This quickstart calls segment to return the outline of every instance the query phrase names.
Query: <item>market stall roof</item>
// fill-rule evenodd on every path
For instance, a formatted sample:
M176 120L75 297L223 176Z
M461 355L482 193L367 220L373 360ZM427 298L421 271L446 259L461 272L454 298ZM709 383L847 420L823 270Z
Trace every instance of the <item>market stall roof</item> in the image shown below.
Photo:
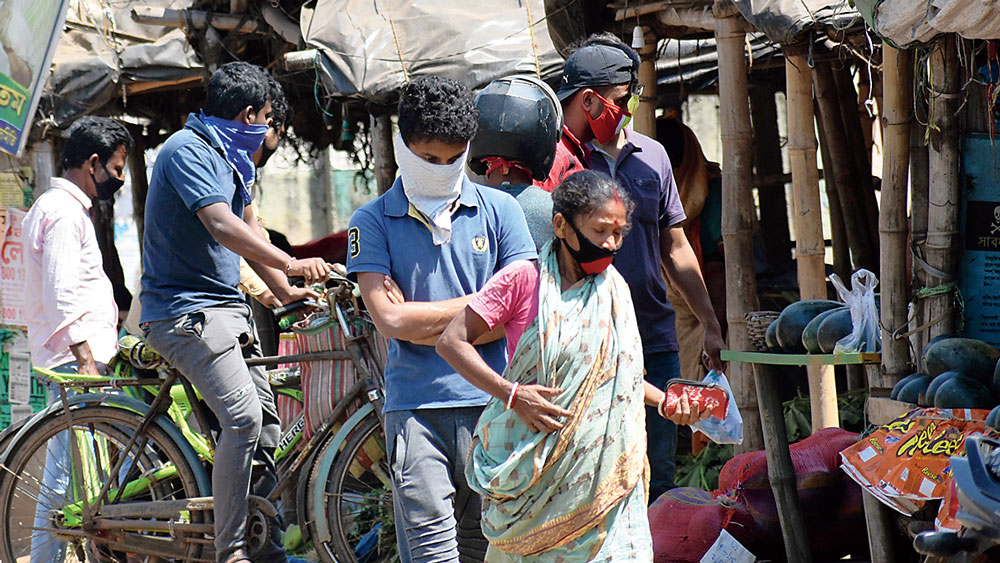
M351 2L344 0L318 0L312 9L302 8L300 22L302 35L307 45L320 50L315 62L327 94L342 98L359 98L378 104L394 103L397 90L406 82L408 76L432 74L450 77L475 88L483 86L495 78L517 73L540 73L543 79L554 78L561 70L563 61L555 49L545 24L543 0L469 0L462 2L447 0L428 0L415 3Z
M848 0L733 0L743 17L767 36L770 40L783 45L792 44L802 39L802 35L812 29L818 29L822 31L844 31L861 23L860 14L850 5Z
M136 23L130 16L130 3L97 3L84 0L73 0L67 16L66 31L60 39L53 61L53 68L35 121L59 128L67 126L79 116L98 111L115 98L163 88L194 83L201 80L204 68L183 30ZM178 9L190 7L193 0L145 0L142 5Z
M873 30L882 37L900 48L930 42L940 34L955 33L970 39L991 39L1000 38L1000 7L997 3L977 0L855 0L858 9Z

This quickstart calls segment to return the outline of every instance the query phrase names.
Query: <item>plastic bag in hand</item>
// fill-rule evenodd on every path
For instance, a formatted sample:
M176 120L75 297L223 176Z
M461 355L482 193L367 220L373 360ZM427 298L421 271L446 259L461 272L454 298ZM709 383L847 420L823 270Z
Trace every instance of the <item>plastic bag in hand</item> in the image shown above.
M881 351L881 339L879 323L879 312L875 302L875 288L879 282L873 273L865 269L860 269L851 276L851 290L847 289L835 273L829 276L840 297L849 308L853 326L852 332L837 342L834 350L834 354L847 353L876 353Z
M729 398L728 410L725 419L720 419L713 417L691 424L692 430L703 433L712 441L719 444L741 444L743 440L743 421L727 378L723 373L712 370L703 378L703 383L717 385L725 390Z

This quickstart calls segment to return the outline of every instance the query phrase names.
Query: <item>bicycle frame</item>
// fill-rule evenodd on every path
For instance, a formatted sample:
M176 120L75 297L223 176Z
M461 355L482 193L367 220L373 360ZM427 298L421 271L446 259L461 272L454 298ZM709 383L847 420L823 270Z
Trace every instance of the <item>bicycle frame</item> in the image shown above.
M158 532L176 529L198 534L213 532L209 524L142 521L142 517L168 516L190 510L213 510L210 479L200 460L213 462L215 445L211 435L196 431L188 422L193 413L203 431L208 428L206 411L192 385L175 370L164 365L156 368L159 378L115 377L81 374L67 374L36 367L33 371L59 385L59 400L34 416L15 434L6 450L0 453L0 466L6 464L23 440L37 427L54 416L65 416L68 428L74 428L73 415L75 410L92 404L125 409L143 417L137 430L120 450L127 452L141 452L147 445L146 430L153 424L158 425L181 450L187 463L195 472L198 492L205 498L151 501L119 505L112 504L134 498L157 481L174 478L179 469L168 463L147 474L136 475L137 464L132 464L118 487L112 488L112 479L104 479L104 475L119 475L130 455L122 455L108 468L112 460L92 464L102 482L98 491L96 481L85 487L81 499L61 507L61 533L68 535L89 535L85 530L145 530ZM267 503L262 509L265 513L276 514L275 505L282 494L297 485L300 496L307 493L307 480L296 478L302 469L320 463L324 481L329 474L335 455L361 422L374 411L382 424L381 370L367 327L355 335L338 302L330 300L345 338L345 349L247 359L248 366L330 360L351 361L359 379L335 406L332 414L303 445L304 412L282 436L276 455L276 462L285 462L279 481L267 499L254 498ZM72 464L81 474L85 473L78 433L70 431ZM156 395L150 404L116 391L129 387L139 387ZM363 396L367 400L340 425L348 408ZM333 443L321 460L315 459L316 448ZM86 393L93 388L111 388L117 392ZM71 389L85 391L77 396L68 394ZM306 516L300 503L299 511L300 521Z

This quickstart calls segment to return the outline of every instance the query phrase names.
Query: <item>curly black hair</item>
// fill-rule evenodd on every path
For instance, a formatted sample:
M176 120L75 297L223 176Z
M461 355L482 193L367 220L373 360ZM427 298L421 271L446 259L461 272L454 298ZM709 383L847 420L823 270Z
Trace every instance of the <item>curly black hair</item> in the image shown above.
M623 202L626 212L626 232L630 229L632 215L635 208L635 204L629 193L614 179L603 172L588 170L584 170L570 175L552 191L553 209L553 216L559 213L575 226L577 217L588 215L603 207L610 200L617 199Z
M263 108L270 99L270 85L267 71L261 67L246 62L238 61L225 64L213 73L209 80L206 91L206 100L204 110L207 115L231 120L249 105L256 112Z
M398 127L404 143L433 140L456 144L469 142L475 135L478 122L478 111L475 105L473 95L467 86L455 80L436 76L423 76L408 82L402 89L398 112Z

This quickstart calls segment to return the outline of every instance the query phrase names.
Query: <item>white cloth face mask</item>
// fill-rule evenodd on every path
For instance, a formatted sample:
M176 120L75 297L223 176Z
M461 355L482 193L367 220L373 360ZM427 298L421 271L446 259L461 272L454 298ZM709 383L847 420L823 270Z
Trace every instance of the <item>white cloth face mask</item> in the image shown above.
M461 194L464 181L465 165L468 149L452 164L432 164L412 152L398 133L394 138L394 146L396 161L399 167L404 192L409 202L429 220L434 245L442 245L448 243L451 237L451 225L452 205Z

